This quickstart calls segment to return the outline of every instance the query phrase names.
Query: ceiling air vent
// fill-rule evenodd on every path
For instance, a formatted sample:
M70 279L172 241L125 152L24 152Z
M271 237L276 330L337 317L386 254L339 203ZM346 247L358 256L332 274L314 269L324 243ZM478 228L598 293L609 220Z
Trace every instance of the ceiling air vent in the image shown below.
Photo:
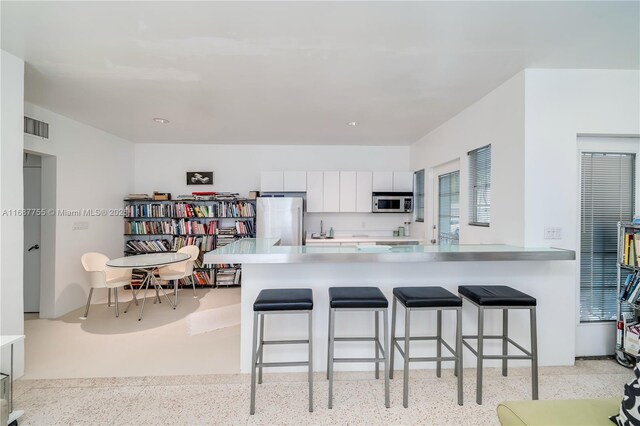
M25 116L24 119L24 132L44 139L49 139L49 124L45 122L41 121Z

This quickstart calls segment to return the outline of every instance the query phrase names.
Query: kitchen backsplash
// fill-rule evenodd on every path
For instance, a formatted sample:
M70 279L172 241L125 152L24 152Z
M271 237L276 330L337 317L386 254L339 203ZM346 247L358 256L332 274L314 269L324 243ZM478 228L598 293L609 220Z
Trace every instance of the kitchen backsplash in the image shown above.
M329 229L333 227L336 236L357 235L380 236L391 236L394 229L398 229L399 226L404 226L404 222L413 220L413 214L381 213L383 214L371 213L305 213L305 231L308 233L320 233L320 221L323 221L323 230L328 233Z

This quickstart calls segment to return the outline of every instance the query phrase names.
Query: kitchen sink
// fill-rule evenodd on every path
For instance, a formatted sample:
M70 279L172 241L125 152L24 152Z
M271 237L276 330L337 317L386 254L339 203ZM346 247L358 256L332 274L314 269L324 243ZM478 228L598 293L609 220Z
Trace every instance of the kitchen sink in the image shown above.
M310 238L313 239L332 239L335 237L325 236L327 235L322 236L318 234L312 234Z

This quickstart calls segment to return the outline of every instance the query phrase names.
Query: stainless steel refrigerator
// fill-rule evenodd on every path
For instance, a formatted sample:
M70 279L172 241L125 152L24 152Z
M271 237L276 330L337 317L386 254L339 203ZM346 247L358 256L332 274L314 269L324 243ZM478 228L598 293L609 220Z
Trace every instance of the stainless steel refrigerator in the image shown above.
M304 236L303 217L304 213L303 202L303 198L297 197L258 197L257 202L256 225L256 232L257 238L278 238L281 240L280 245L289 246L303 245Z

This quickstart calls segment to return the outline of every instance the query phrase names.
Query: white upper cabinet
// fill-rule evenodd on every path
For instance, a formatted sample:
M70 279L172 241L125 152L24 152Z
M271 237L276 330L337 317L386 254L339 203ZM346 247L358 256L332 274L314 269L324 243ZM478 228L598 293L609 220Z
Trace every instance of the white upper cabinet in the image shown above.
M314 171L312 172L307 172L306 179L307 184L306 186L307 198L306 196L307 205L306 212L323 212L324 206L323 207L324 179L324 172L320 171Z
M393 172L393 192L413 192L413 172Z
M340 171L340 180L339 195L340 193L339 206L340 212L356 212L356 201L357 197L356 188L356 172L346 171Z
M283 177L283 191L288 192L305 192L307 189L307 172L303 171L285 171Z
M280 192L284 190L283 183L283 171L269 171L267 172L261 172L261 179L260 190L263 192Z
M372 172L364 171L356 173L356 212L361 212L368 213L372 212L372 200L373 176Z
M323 195L323 212L340 212L340 172L336 171L324 171L324 180L323 184L324 188Z
M373 183L372 192L389 192L393 191L393 172L373 172Z

